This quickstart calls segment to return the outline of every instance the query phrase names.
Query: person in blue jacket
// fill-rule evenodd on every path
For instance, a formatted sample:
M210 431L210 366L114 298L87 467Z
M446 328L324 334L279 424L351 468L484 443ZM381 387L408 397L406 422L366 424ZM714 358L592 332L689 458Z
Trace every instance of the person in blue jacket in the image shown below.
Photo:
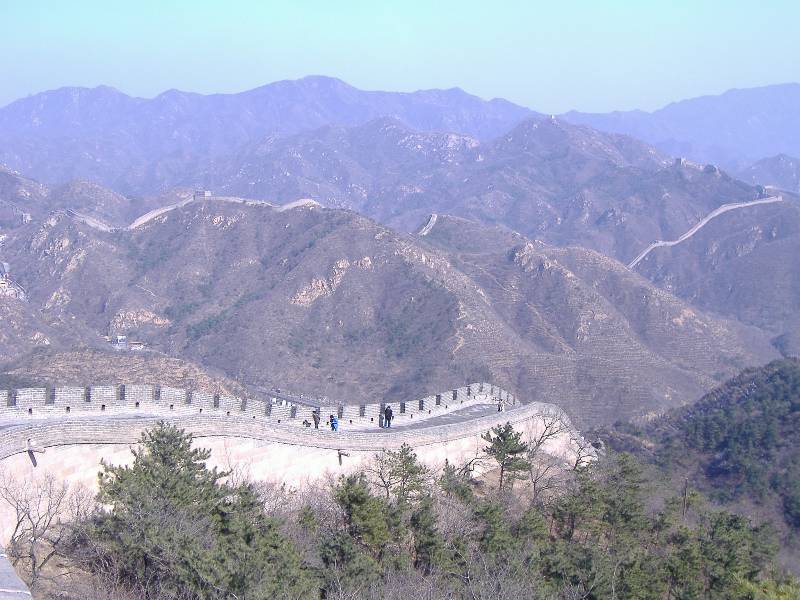
M338 425L339 427L338 419L335 415L331 414L329 420L332 432L333 431L338 431Z

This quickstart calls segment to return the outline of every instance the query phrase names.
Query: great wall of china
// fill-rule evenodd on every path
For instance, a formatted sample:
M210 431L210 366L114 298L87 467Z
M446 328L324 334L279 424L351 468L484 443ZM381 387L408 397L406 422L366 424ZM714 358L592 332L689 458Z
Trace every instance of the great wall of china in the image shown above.
M476 383L406 403L394 403L392 429L379 428L382 403L321 407L322 421L319 431L303 422L311 422L311 407L277 403L265 399L244 398L152 385L109 385L82 387L51 387L0 390L0 471L15 478L31 480L49 474L68 483L94 488L101 459L113 464L128 464L132 459L130 448L138 442L142 432L164 419L192 433L200 445L212 450L211 464L227 469L236 468L255 479L302 487L305 483L362 469L378 451L398 449L404 442L414 447L421 461L436 469L448 461L456 465L480 456L485 443L480 436L496 425L509 422L531 437L541 430L545 419L559 419L564 430L547 445L546 452L570 461L581 438L562 411L552 404L518 402L514 395L488 383ZM7 542L9 517L7 506L0 507L0 544ZM324 423L330 413L338 416L341 430L333 432Z
M0 475L29 483L50 476L69 485L95 490L101 461L111 464L131 464L133 448L143 432L163 419L191 432L199 445L211 450L210 466L235 470L255 480L283 483L295 489L314 481L364 469L379 451L399 449L404 443L413 447L421 461L435 470L447 463L462 464L482 456L486 442L480 437L493 427L508 422L530 439L539 433L548 419L562 423L561 431L544 445L543 452L571 462L583 440L560 408L543 402L519 402L515 395L489 383L476 383L409 402L393 402L394 419L391 429L380 428L384 403L320 406L322 421L318 430L312 427L312 407L284 400L240 397L155 385L131 384L41 387L0 390ZM30 593L17 576L1 550L11 534L13 515L11 507L0 500L0 599L30 597ZM144 214L127 228L137 228L169 211L199 199L197 194L188 200ZM8 265L3 265L6 292L25 297L25 290L10 279ZM71 216L106 232L113 228L97 220L69 211ZM341 430L334 432L326 427L327 415L337 415ZM272 208L282 211L313 203L305 200ZM237 198L214 198L222 201L250 203ZM474 462L477 472L488 467L488 463ZM434 214L423 236L437 221Z

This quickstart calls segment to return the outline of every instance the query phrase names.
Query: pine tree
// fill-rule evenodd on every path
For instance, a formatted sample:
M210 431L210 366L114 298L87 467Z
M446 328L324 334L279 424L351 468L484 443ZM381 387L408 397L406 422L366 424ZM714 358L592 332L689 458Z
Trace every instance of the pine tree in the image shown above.
M375 456L374 467L371 471L377 480L377 485L383 489L387 500L393 500L394 504L402 509L411 504L424 493L427 487L429 476L429 469L419 461L416 454L410 446L404 443L398 451L385 451Z
M134 460L131 466L104 465L99 480L99 501L109 509L99 514L89 534L100 553L97 570L112 565L118 570L110 575L130 586L139 597L194 598L200 600L235 597L262 598L300 598L317 588L295 549L281 532L278 523L268 516L253 489L247 485L231 486L221 481L227 474L205 466L210 451L192 448L192 435L163 422L142 435L139 449L133 451Z
M437 522L433 499L431 496L424 496L411 516L411 527L414 537L414 545L415 557L414 566L427 574L440 561L443 550L443 541L437 529Z
M344 512L348 533L375 557L379 557L391 537L388 519L389 509L386 503L371 493L366 478L363 473L342 477L334 492L334 498Z
M496 427L481 437L490 444L483 450L498 463L500 469L498 489L502 491L505 485L512 486L514 480L523 478L523 474L529 469L530 463L524 458L529 446L522 439L522 432L515 431L510 423Z

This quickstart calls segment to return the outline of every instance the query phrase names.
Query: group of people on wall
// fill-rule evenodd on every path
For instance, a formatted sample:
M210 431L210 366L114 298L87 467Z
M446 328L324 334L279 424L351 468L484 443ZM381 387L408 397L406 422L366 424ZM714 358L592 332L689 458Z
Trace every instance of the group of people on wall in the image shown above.
M379 420L379 427L384 428L390 428L393 418L393 411L390 405L386 405L381 414L381 418ZM321 421L321 408L317 408L312 411L312 418L314 429L319 429ZM330 414L327 423L331 430L335 432L339 430L339 418L334 414ZM307 427L311 427L311 423L306 420L303 424Z
M380 415L379 422L379 427L384 428L390 428L393 420L393 411L390 405L387 404ZM339 430L339 418L334 414L330 414L327 423L331 430L335 432ZM321 421L321 409L317 408L312 411L312 419L314 429L319 429ZM501 399L497 402L498 406L498 412L504 412L506 407L506 402ZM303 425L307 427L311 427L311 422L304 420Z

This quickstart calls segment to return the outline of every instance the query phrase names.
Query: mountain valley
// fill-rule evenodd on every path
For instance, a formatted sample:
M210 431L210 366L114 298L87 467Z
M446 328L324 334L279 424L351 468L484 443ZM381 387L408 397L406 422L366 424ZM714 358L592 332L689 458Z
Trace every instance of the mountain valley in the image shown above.
M7 168L0 172L0 259L9 266L12 285L3 297L4 322L0 351L10 376L25 375L24 354L44 345L49 352L108 351L115 335L127 336L157 355L185 360L255 390L278 386L345 403L375 399L400 400L470 381L491 380L536 400L558 403L582 424L646 418L692 401L742 368L797 352L800 315L790 257L796 252L797 196L782 192L781 203L732 211L712 220L692 238L672 248L657 248L632 270L624 266L654 240L675 239L721 205L770 197L757 174L748 184L713 166L672 159L637 139L519 110L506 102L482 102L459 91L375 96L324 78L308 78L233 96L196 98L172 91L152 101L135 100L108 89L52 92L35 110L40 135L102 136L108 127L146 127L152 111L180 103L185 125L201 114L216 114L221 121L176 136L166 151L154 134L116 135L108 160L124 156L125 171L100 163L101 181L69 180L48 187ZM8 106L0 125L32 140L30 102ZM316 112L303 108L306 121L276 120L288 101L319 104ZM70 169L45 175L49 182L77 174L93 176L67 153L60 155ZM147 167L126 142L135 138L153 162ZM99 109L109 118L89 125L84 120ZM249 117L234 112L242 102L252 102ZM196 188L211 190L212 197L191 198ZM69 97L74 112L56 108ZM780 268L782 285L768 285Z
M557 400L580 418L601 422L624 415L633 417L682 403L745 365L764 362L776 354L760 331L703 315L639 278L613 260L580 248L564 250L460 219L443 218L422 238L399 234L351 212L304 206L285 211L207 200L168 211L136 229L104 232L62 212L26 225L3 249L27 292L27 304L36 306L50 327L80 331L73 343L97 345L103 335L127 334L158 351L217 368L241 382L261 386L279 385L346 402L376 396L396 400L467 380L489 379L527 391L530 399ZM471 245L480 238L485 252L465 253L442 242L443 238Z

